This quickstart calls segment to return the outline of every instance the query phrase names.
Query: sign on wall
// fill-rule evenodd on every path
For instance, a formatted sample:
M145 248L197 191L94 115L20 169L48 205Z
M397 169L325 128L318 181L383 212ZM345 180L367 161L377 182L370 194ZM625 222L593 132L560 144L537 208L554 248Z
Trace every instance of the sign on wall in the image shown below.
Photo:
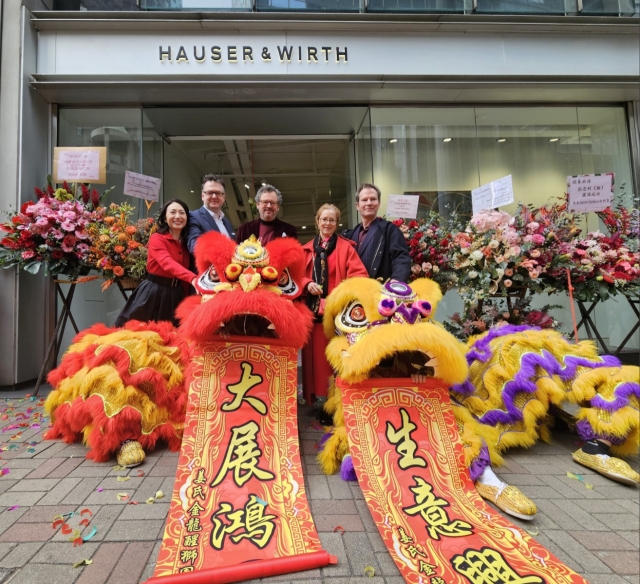
M59 183L64 181L102 184L106 184L106 171L107 147L55 147L53 161L53 176L54 182Z
M386 216L388 217L408 219L415 219L417 216L420 195L388 195L387 208Z
M512 181L512 176L510 175L484 185L476 189L472 190L472 198L473 216L484 210L492 209L509 204L514 202L514 197Z
M158 202L161 184L161 179L126 170L125 175L124 187L123 194L151 201Z
M582 175L567 177L568 193L568 201L569 211L575 213L584 213L592 211L596 212L601 211L611 206L613 198L614 173Z

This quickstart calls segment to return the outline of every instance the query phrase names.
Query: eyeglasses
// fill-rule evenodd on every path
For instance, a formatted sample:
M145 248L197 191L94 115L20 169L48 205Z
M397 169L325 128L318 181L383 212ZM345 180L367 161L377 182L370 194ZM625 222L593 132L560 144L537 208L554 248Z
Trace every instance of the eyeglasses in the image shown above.
M278 206L278 202L276 201L265 201L261 200L257 203L259 204L266 207L276 207Z
M334 224L338 222L334 219L319 219L319 223L325 223Z
M227 193L220 191L203 191L203 194L208 197L212 197L214 196L221 197L225 197Z

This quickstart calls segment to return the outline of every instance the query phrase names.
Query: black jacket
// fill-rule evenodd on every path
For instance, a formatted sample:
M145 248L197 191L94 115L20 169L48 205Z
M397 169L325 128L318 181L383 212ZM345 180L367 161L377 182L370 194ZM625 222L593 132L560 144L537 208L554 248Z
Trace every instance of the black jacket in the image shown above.
M411 272L411 259L406 241L403 234L396 225L378 217L372 224L361 248L357 246L360 233L362 229L362 224L358 224L355 228L343 232L344 237L355 242L358 253L364 264L371 278L381 279L383 282L389 279L393 279L408 282Z
M218 226L209 212L203 205L202 207L190 212L189 223L187 234L187 247L193 256L196 241L199 236L210 231L214 231L219 232ZM231 239L235 239L235 230L226 215L223 219L223 223L228 232Z

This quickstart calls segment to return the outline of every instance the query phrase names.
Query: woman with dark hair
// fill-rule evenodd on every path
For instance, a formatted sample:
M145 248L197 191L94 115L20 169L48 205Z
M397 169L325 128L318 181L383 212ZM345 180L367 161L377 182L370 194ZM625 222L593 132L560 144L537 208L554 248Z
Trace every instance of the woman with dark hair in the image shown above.
M120 327L130 320L149 321L170 321L177 326L178 322L174 315L175 309L189 292L190 287L196 276L189 268L191 257L186 244L186 236L189 218L189 210L187 205L179 199L172 199L163 206L160 212L156 232L151 235L148 245L147 272L146 278L132 294L117 319L115 325Z

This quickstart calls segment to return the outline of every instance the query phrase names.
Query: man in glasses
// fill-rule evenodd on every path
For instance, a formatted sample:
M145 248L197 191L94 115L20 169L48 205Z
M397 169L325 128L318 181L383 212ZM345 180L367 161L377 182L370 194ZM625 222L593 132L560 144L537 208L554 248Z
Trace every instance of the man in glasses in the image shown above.
M296 227L277 218L277 214L280 208L282 201L282 195L276 187L267 184L261 187L256 193L255 200L260 218L244 224L239 227L236 236L236 241L239 243L247 239L252 235L259 239L263 245L277 238L284 237L288 237L297 238L297 232Z
M189 251L193 254L196 241L200 235L209 231L217 231L232 239L235 239L235 232L231 223L222 210L226 196L224 181L221 177L211 174L206 174L202 180L202 196L203 206L196 210L190 212L189 222L187 234L187 244Z

